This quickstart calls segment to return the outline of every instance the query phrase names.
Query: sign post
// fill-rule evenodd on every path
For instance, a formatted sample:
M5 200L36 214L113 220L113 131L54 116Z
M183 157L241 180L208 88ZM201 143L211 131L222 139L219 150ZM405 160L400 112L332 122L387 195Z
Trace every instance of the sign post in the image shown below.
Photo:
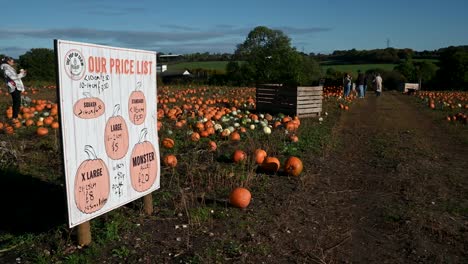
M89 229L89 220L144 196L145 201L151 198L151 193L160 188L160 159L157 130L156 52L137 50L60 40L55 40L55 51L58 64L58 93L63 146L63 156L67 196L69 228L80 225L79 231ZM146 212L153 211L148 208Z

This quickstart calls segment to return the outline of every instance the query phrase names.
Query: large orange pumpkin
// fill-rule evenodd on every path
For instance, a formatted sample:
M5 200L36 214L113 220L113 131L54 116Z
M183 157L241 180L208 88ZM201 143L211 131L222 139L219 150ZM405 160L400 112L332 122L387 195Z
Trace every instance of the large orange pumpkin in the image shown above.
M232 206L240 208L246 208L250 203L251 199L251 195L250 191L245 188L241 187L238 187L231 191L231 192L229 196L229 201Z
M130 175L132 186L135 190L139 192L143 192L151 188L154 183L156 179L159 167L159 160L158 153L156 153L155 149L151 142L146 141L147 130L145 127L141 132L139 142L134 147L130 159Z
M302 161L299 158L292 156L286 160L284 167L284 170L287 175L294 176L299 176L303 169L303 165Z
M117 104L114 109L113 116L109 118L106 124L104 137L106 153L111 159L116 160L123 158L127 154L129 146L129 135L127 126L125 121L122 116L117 114L120 109L120 105Z
M92 147L86 144L85 151L89 158L81 163L75 175L75 187L74 191L75 203L79 210L84 213L90 214L99 210L105 205L108 199L110 191L110 179L108 170L106 164L100 159L98 159Z

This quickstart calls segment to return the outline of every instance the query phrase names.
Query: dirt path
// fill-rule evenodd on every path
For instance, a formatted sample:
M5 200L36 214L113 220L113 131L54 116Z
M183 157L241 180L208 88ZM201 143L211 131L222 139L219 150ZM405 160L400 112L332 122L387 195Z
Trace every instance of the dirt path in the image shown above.
M468 174L468 146L463 144L409 103L407 97L394 93L388 93L379 99L372 95L356 103L349 112L345 114L335 132L339 146L321 162L320 172L311 188L303 190L306 197L300 197L296 202L302 205L292 210L304 210L303 223L298 223L303 228L295 227L303 234L294 239L301 239L303 244L308 245L302 252L309 252L297 261L306 262L312 260L317 262L394 263L423 262L428 263L462 263L468 261L468 189L466 178ZM287 215L292 212L283 212Z
M373 95L358 101L343 116L334 133L338 146L321 160L311 156L309 167L315 165L316 169L308 169L299 184L284 177L276 179L268 195L255 201L263 207L251 209L251 216L257 223L251 236L242 242L253 248L267 245L270 252L266 258L258 256L254 250L237 261L253 263L403 263L468 263L468 187L466 178L468 174L468 146L427 116L406 97L396 93L388 93L378 99Z

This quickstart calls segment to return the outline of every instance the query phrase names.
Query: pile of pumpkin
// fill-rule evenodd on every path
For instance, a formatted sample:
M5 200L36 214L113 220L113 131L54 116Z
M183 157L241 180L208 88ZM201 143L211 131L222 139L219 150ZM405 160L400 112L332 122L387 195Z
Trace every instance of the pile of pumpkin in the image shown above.
M268 156L265 150L261 149L256 149L254 158L256 163L262 171L269 173L277 173L280 169L280 162L278 158L274 157ZM232 206L240 208L246 208L250 203L251 198L251 194L249 190L242 187L238 187L232 190L229 196L229 201ZM297 177L299 176L303 169L303 165L302 160L294 156L290 156L285 162L283 166L283 170L286 175ZM248 155L244 151L240 150L236 150L233 155L233 161L237 163L244 161Z
M466 112L468 109L468 92L442 92L420 91L414 94L414 95L418 97L430 108L434 110L441 110L449 113L445 117L446 121L450 122L454 122L456 121L463 124L468 124L468 117ZM457 111L457 113L453 113L453 111Z
M54 129L59 129L58 114L58 108L57 104L51 102L46 100L35 100L34 98L29 106L21 106L17 121L15 122L11 121L13 116L13 110L11 106L7 108L5 112L6 122L0 122L0 132L8 134L14 134L16 130L28 127L36 127L36 134L39 136L46 136L49 132L49 128Z

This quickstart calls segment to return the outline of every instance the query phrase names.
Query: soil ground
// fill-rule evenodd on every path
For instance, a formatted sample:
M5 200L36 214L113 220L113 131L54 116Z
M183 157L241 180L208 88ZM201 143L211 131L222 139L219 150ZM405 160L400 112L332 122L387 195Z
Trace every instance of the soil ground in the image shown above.
M204 205L212 207L211 220L194 224L183 215L166 215L157 209L153 216L139 218L136 228L132 228L121 240L119 246L114 245L102 250L102 256L94 263L468 263L468 142L464 136L454 132L446 125L432 119L428 112L415 105L411 98L395 93L386 93L379 98L371 94L353 104L350 110L342 114L333 131L333 141L322 156L311 156L303 159L305 168L300 178L273 175L253 198L251 205L246 210L222 210L229 206L221 201L203 200Z

